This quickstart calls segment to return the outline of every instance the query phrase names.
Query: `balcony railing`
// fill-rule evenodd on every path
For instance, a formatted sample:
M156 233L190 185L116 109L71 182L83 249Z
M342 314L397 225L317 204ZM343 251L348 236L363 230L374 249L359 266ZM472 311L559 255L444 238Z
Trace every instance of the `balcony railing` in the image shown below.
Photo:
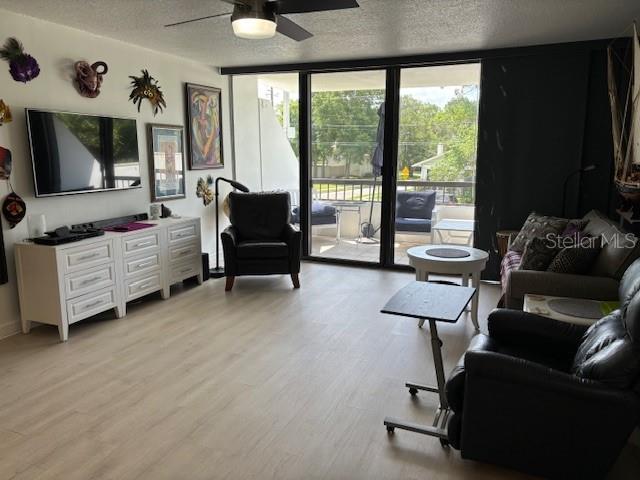
M382 195L382 189L381 180L365 179L313 178L313 186L314 198L318 200L337 201L372 201L381 201ZM436 204L455 205L472 205L474 201L475 189L475 183L470 181L450 182L421 181L411 180L399 180L397 184L397 191L436 191Z

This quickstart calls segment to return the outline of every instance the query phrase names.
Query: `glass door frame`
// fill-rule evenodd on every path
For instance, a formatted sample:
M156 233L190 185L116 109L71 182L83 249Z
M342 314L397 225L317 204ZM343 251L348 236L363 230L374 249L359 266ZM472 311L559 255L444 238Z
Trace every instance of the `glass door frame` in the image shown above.
M299 72L299 149L300 170L299 174L300 184L300 227L303 239L302 252L303 259L327 263L387 268L402 270L413 270L410 266L395 263L394 257L396 192L397 188L397 169L399 144L401 71L406 68L421 67L433 67L456 64L479 63L482 69L482 62L478 59L468 59L463 61L423 63L380 67L374 65L355 68L332 70L319 69ZM312 152L312 118L311 113L312 103L311 78L313 73L335 73L347 71L369 71L368 70L385 71L385 126L383 149L380 246L380 257L378 262L321 257L311 254L311 212L312 180L311 170ZM482 75L480 75L480 98L482 94Z

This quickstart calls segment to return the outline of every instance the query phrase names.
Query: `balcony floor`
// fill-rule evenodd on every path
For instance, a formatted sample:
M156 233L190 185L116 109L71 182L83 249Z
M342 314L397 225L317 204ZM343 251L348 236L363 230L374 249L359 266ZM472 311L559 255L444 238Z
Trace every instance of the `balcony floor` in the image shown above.
M376 241L375 243L366 239L359 241L353 238L342 238L337 242L335 236L328 235L313 235L312 240L312 255L317 257L341 259L371 262L379 262L380 252L380 243ZM395 252L395 264L409 265L408 257L405 252L410 248L415 246L433 244L431 235L402 235L397 238L394 244ZM449 244L467 245L466 237L462 238L444 237L443 242ZM439 243L437 235L434 243Z

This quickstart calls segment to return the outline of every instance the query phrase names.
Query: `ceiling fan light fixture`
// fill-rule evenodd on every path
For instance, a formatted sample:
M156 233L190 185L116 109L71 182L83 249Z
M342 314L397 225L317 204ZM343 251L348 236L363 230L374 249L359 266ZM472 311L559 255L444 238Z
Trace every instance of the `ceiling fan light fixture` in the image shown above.
M247 7L236 5L231 18L232 26L234 33L237 37L248 39L267 39L275 36L277 26L275 13L265 8L263 3L259 2L255 2L252 6Z
M276 33L276 22L270 20L258 18L240 18L232 20L232 26L234 33L237 37L248 39L265 39L272 38Z

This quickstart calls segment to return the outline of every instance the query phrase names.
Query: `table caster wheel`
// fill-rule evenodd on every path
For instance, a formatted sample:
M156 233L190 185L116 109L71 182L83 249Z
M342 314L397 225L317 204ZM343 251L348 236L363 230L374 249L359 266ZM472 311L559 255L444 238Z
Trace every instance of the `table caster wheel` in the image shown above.
M387 428L387 433L390 435L394 434L395 428L396 427L390 426L385 427Z
M418 391L418 389L412 387L408 389L410 390L409 391L410 395L414 396L417 395Z
M439 440L441 445L443 448L447 448L449 447L449 443L448 440L441 438Z

